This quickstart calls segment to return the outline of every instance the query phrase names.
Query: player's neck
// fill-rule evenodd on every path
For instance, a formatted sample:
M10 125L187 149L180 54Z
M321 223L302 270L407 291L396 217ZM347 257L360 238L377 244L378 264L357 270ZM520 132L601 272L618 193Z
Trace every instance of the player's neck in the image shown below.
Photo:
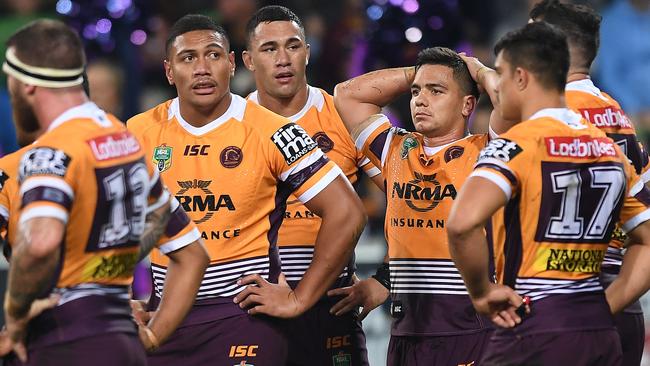
M298 89L297 93L290 97L286 98L279 98L272 96L259 88L257 94L259 104L273 112L284 117L290 117L301 111L307 102L308 98L308 91L307 84L304 84L304 86Z
M232 101L232 96L229 91L221 100L212 107L201 108L185 102L180 98L179 99L180 114L186 122L194 127L200 128L217 119L223 115L228 109Z
M466 131L464 125L460 128L456 128L448 132L445 132L441 134L431 133L423 134L423 142L425 147L436 147L441 146L452 143L466 136Z
M54 90L43 88L41 90L41 94L34 105L34 113L36 117L41 124L43 131L46 131L55 119L70 109L88 102L87 94L80 90L63 91L65 90Z
M562 93L545 91L540 93L535 93L533 97L526 98L527 102L522 106L521 120L526 121L537 112L543 109L552 108L566 108L566 104Z
M589 69L588 68L580 67L570 67L568 72L567 79L567 84L571 82L583 80L588 79L590 79Z

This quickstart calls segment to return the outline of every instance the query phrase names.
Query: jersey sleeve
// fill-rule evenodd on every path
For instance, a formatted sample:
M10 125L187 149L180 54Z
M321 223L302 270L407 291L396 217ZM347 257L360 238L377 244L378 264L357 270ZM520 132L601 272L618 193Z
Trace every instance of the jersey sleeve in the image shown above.
M626 233L630 232L639 225L650 219L650 190L647 189L641 177L637 175L633 166L625 160L625 170L627 181L628 190L621 211L619 218L620 228Z
M67 223L71 206L75 198L75 182L79 182L79 167L84 164L82 156L72 157L70 153L58 148L43 146L38 146L29 150L22 156L19 167L19 184L20 210L19 223L38 217L48 217L55 218Z
M279 128L272 134L270 139L269 156L274 174L278 179L284 183L288 190L292 193L303 203L307 202L319 193L340 175L344 176L342 170L334 163L328 159L313 140L302 127L294 123L288 123Z
M170 207L171 215L164 233L156 246L164 255L180 249L200 239L201 235L196 225L182 208L179 203L175 198L172 198Z
M638 141L641 157L641 172L640 176L642 181L646 183L650 182L650 156L648 155L648 151L642 143Z
M536 147L533 141L505 136L490 140L480 153L476 164L474 170L470 176L478 176L489 180L498 186L504 193L508 200L518 192L532 164L530 159L535 155Z
M381 172L380 169L371 162L369 158L365 156L361 150L357 150L357 167L365 172L368 177L372 178L382 173Z
M4 189L7 184L9 180L9 176L0 168L0 231L7 226L9 218L9 199L8 190Z
M376 115L375 119L370 121L367 125L356 138L355 144L358 150L369 159L371 164L378 168L379 172L383 171L392 138L400 129L392 126L388 118L384 115Z
M148 198L147 213L153 212L155 210L159 208L169 201L170 197L170 193L163 184L160 177L158 170L149 163L147 161L147 166L149 171L150 177L150 183L149 187Z

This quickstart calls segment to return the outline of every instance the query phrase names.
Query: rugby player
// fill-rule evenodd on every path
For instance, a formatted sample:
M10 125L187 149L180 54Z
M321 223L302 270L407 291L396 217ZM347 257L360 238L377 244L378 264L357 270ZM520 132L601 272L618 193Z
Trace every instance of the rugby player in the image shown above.
M537 22L507 34L495 45L498 107L504 120L521 121L492 141L481 153L474 171L462 189L450 215L448 229L450 250L477 310L490 318L500 327L488 344L481 365L575 364L606 365L621 364L621 347L611 314L618 312L645 292L650 285L646 267L638 265L650 260L650 216L648 192L623 153L613 141L564 104L564 94L569 62L569 51L564 33L543 22ZM617 220L632 239L619 278L604 292L597 275ZM504 207L503 220L493 221L494 229L505 233L503 248L504 261L503 284L494 284L484 279L490 255L482 227L500 207Z
M3 71L8 74L8 84L17 130L22 137L32 136L40 138L31 145L2 159L2 211L8 226L9 241L12 245L8 292L4 303L7 331L17 357L8 358L8 364L18 364L20 360L30 365L79 365L91 362L101 365L144 365L146 360L138 332L155 342L155 336L149 327L136 328L132 320L129 305L129 286L137 260L147 254L165 231L170 217L170 195L162 185L154 166L145 164L143 150L135 137L126 131L123 124L88 101L82 86L85 57L81 41L74 31L59 21L40 20L26 25L9 38ZM30 321L29 311L39 299L52 292L58 294L57 306ZM183 261L198 266L205 255L200 244L195 244ZM160 330L179 320L173 311L161 317ZM184 284L190 289L198 289L198 279ZM23 342L28 331L29 336L26 348Z
M336 111L332 96L323 90L306 84L306 68L309 58L309 46L306 42L304 28L301 21L291 10L281 6L266 6L257 11L247 24L247 49L242 53L245 66L254 74L257 89L247 98L303 127L324 153L341 168L350 182L354 185L361 170L365 170L377 186L383 187L383 180L378 170L355 146ZM368 365L364 331L354 311L339 318L328 311L334 302L325 297L300 317L290 320L286 331L289 342L288 365L331 365L333 360L350 361L352 365ZM311 212L294 196L290 196L282 225L279 230L278 243L283 272L292 288L296 287L313 258L314 248L321 220ZM348 287L353 283L355 264L352 257L332 288Z
M168 82L176 87L178 96L128 121L128 128L143 140L148 156L156 162L162 178L173 190L181 205L198 226L205 241L211 260L191 311L170 341L149 357L149 365L228 365L232 364L283 365L286 361L287 343L277 320L262 314L285 318L298 316L315 304L342 272L349 259L365 221L361 203L339 168L327 158L308 134L298 125L230 92L229 85L235 66L227 35L210 17L188 14L175 23L168 39L164 64ZM288 197L293 193L310 211L323 218L316 241L314 258L295 290L290 288L280 270L277 237ZM156 302L168 271L166 262L154 251L151 258L155 289L151 303Z
M488 135L468 135L467 122L476 105L479 92L464 62L457 53L447 48L437 47L423 50L418 56L417 65L412 67L374 71L337 85L334 96L336 107L357 145L381 171L386 182L387 208L385 226L389 260L378 271L376 275L349 288L329 291L334 295L349 295L332 309L338 315L362 304L364 315L384 301L390 291L393 322L388 350L388 365L456 365L477 363L490 333L489 321L475 312L462 280L450 257L446 238L447 216L458 191L471 171L472 164L488 141ZM381 109L403 93L411 91L411 115L416 131L410 132L392 126L387 117L381 114ZM491 279L487 269L483 274L487 282Z
M544 0L534 6L530 12L530 19L534 21L544 21L557 27L565 33L569 47L570 63L565 91L565 100L568 108L578 111L585 119L603 131L618 144L631 162L645 184L650 180L649 165L647 152L638 141L633 124L615 99L595 86L590 77L590 69L599 47L599 32L601 17L593 9L586 5L566 4L556 0ZM615 323L621 338L624 365L640 364L644 349L645 337L644 317L641 305L637 300L623 311L615 315ZM610 285L620 271L625 239L617 228L602 265L601 280L605 287Z

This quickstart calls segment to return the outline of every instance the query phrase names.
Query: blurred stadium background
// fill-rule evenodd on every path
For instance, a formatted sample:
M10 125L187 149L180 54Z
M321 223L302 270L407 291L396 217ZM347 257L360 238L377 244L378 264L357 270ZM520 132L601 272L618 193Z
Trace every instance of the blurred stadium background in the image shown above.
M76 28L83 37L89 58L88 71L92 98L99 106L124 120L175 95L175 90L166 83L163 71L164 44L169 27L182 15L192 12L214 16L226 29L237 57L237 70L231 85L233 92L244 96L255 89L253 78L241 61L246 21L260 6L277 3L291 8L302 18L311 52L308 74L308 82L331 93L336 83L373 69L413 64L419 49L432 46L445 46L475 55L488 64L492 62L492 45L502 34L527 22L528 10L537 0L306 0L269 1L252 0L0 0L0 55L4 55L4 44L9 35L23 24L40 17L59 18ZM643 142L648 143L650 127L650 0L595 0L575 2L591 4L603 15L600 51L594 67L596 84L619 100L636 125ZM383 194L367 183L360 188L370 216L369 225L357 248L358 274L365 278L371 274L386 252L383 234ZM373 312L364 322L372 365L384 364L390 324L388 313L384 310ZM3 74L0 78L0 155L17 150L5 80ZM491 105L483 97L471 121L471 132L485 132ZM391 105L389 113L406 128L411 125L408 110L408 95ZM149 283L143 267L134 291L141 297L148 297ZM0 290L5 291L6 262L1 268ZM650 298L645 297L646 324L650 324ZM643 365L650 365L650 342L648 347Z

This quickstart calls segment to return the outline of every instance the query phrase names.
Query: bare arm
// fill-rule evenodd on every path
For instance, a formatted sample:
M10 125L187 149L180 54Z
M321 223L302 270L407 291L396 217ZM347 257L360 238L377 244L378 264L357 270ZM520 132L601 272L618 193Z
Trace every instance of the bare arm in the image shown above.
M162 345L181 323L193 305L206 268L209 264L210 259L200 239L180 249L167 254L170 260L167 270L164 289L159 306L148 324L158 343ZM152 350L156 345L143 343L148 350Z
M24 342L31 309L38 302L36 298L44 293L50 285L56 271L60 257L58 253L65 230L65 224L58 219L46 217L36 217L21 224L16 241L9 272L8 288L4 303L5 317L5 323L12 348L23 362L28 358ZM48 307L55 306L51 302Z
M234 301L244 308L250 308L249 314L264 314L284 318L296 317L312 307L331 285L339 275L347 264L365 224L366 218L361 201L345 177L339 176L318 194L305 204L309 210L321 217L322 223L315 244L314 256L308 269L296 289L292 292L281 274L278 285L270 284L257 275L248 276L240 280L240 284L254 284L258 286L249 286L235 297Z
M485 224L495 212L507 202L504 192L495 184L482 177L470 177L463 186L453 206L448 220L447 229L450 253L461 275L469 293L475 308L478 312L490 317L493 322L502 327L513 327L522 321L515 311L523 302L520 296L507 286L493 284L489 280L488 260L489 256L488 245L484 231Z
M8 294L5 300L5 311L7 315L16 318L24 318L28 313L32 302L50 286L59 261L58 251L65 231L65 224L58 219L46 217L38 217L29 220L21 225L18 234L12 257L9 275L9 283Z
M630 245L629 245L623 259L623 263L619 275L606 290L606 296L611 310L613 314L617 313L633 302L650 289L650 254L650 221L646 221L627 234Z
M140 239L140 245L138 255L138 262L145 258L151 251L164 233L171 215L170 203L169 201L160 207L147 214L144 231Z
M381 112L382 107L386 106L400 95L410 90L411 85L415 76L415 67L404 67L373 71L339 84L334 89L334 101L336 108L346 127L355 140L361 130L360 125L370 117Z

